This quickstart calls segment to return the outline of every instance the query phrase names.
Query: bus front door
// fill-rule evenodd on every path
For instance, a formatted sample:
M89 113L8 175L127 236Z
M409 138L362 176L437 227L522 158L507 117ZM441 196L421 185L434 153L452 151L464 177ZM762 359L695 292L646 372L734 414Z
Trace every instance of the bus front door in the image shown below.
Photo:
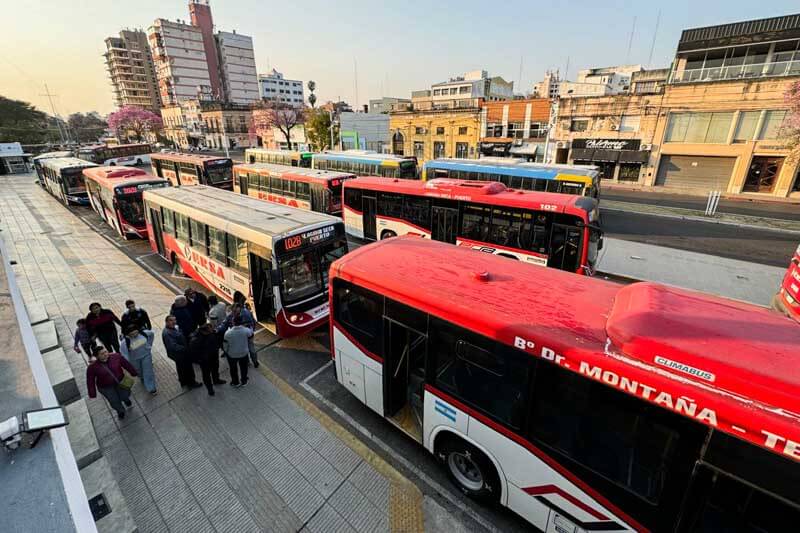
M383 372L384 414L389 420L418 441L422 443L422 435L424 406L423 402L425 359L427 340L426 336L393 320L384 317L384 365Z
M363 196L363 202L362 206L363 210L363 227L364 239L369 240L376 240L377 237L376 232L376 198L374 197Z
M547 266L571 272L576 272L580 265L581 255L581 240L582 230L577 227L564 224L554 223L552 226L552 230L549 250L550 250Z
M150 216L152 223L152 228L154 240L156 244L158 253L163 257L165 257L165 248L163 239L161 219L159 210L151 208L150 211Z
M432 240L455 244L456 242L458 219L458 209L436 206L432 207Z
M249 257L253 303L258 321L265 321L274 317L273 295L270 276L271 268L271 261L250 252Z

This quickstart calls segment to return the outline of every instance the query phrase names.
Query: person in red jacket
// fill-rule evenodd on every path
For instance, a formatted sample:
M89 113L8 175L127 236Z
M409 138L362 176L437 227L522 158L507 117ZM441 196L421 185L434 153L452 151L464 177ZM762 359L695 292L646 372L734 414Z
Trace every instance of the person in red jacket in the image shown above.
M120 348L118 332L116 326L122 324L114 312L108 309L102 308L100 304L95 302L90 305L90 311L85 319L87 329L93 340L98 338L108 351L119 352Z
M87 369L87 390L90 398L96 398L98 390L108 401L112 408L116 410L120 420L125 418L125 406L131 407L130 390L120 386L124 376L123 369L133 376L138 375L134 366L118 353L109 353L105 347L97 346L95 350L95 357Z

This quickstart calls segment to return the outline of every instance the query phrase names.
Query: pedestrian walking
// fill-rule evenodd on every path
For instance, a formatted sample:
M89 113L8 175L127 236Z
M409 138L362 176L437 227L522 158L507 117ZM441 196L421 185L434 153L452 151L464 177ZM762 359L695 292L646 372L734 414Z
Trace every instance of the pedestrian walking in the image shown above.
M138 376L137 371L133 365L118 353L109 353L105 347L96 346L94 352L94 358L87 368L86 375L89 398L96 398L98 390L105 397L111 406L118 414L119 419L125 419L125 406L132 407L132 403L130 399L130 390L133 384L133 376Z
M206 317L210 307L207 297L203 294L196 291L192 287L187 287L183 293L187 300L187 303L198 326L206 322Z
M196 380L191 358L188 348L188 341L185 335L181 332L174 315L168 315L165 319L165 326L162 332L162 340L167 352L167 356L175 363L179 382L182 387L195 388L201 386Z
M253 336L253 330L244 326L241 315L234 318L234 326L225 332L223 346L225 352L228 359L231 377L231 386L238 387L246 385L248 381L248 366L247 359L249 354L248 339Z
M135 325L131 325L125 333L125 337L121 347L121 353L136 369L141 378L145 388L151 395L157 395L157 388L152 359L152 346L154 338L154 333L149 330L139 330Z
M97 338L110 353L119 353L120 347L117 329L115 324L120 326L121 322L114 312L108 309L103 308L98 302L90 304L90 311L86 318L86 326L89 333L93 340Z
M215 294L208 297L209 310L208 315L208 321L214 330L226 319L226 309L227 307L225 303L219 301Z
M143 309L137 307L134 300L128 299L125 303L126 310L121 316L121 328L123 332L127 330L130 325L136 325L140 331L144 330L148 330L152 331L153 329L148 313Z
M256 323L254 317L250 311L245 308L241 303L234 303L231 309L231 313L227 315L225 320L222 325L218 326L217 331L225 332L233 327L236 317L241 317L243 325L255 332ZM248 339L248 351L251 362L252 361L254 368L258 368L259 364L254 344L253 335Z
M93 357L93 348L95 344L86 326L86 319L79 319L76 323L76 329L74 335L74 350L79 353L81 352L81 347L89 360Z
M215 393L213 385L217 385L226 384L225 380L220 379L219 374L219 344L217 335L209 322L202 325L192 334L189 345L189 350L193 357L195 362L199 364L201 368L203 383L206 387L209 395L214 397Z
M176 319L180 331L185 337L187 341L196 328L198 324L194 314L188 304L188 301L186 297L182 295L178 295L175 299L170 312Z

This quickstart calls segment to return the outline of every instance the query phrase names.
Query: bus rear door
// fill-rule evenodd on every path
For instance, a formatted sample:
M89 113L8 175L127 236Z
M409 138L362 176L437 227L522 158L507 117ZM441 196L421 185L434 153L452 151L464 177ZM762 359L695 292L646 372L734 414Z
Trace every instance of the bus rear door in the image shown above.
M274 317L274 310L273 293L271 279L271 261L254 252L251 248L249 255L252 297L257 319L260 321L266 321Z
M437 206L432 206L432 233L431 238L438 241L455 244L458 231L458 209L453 207Z
M364 239L369 240L376 240L377 237L376 232L376 197L363 196L363 227Z
M152 228L154 237L159 255L165 258L165 248L163 239L161 219L159 210L154 208L150 208L150 218L152 222Z

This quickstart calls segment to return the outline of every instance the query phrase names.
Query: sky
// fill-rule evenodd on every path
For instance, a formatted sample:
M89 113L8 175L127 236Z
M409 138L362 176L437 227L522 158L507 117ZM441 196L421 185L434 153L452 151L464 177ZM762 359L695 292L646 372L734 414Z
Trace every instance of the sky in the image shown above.
M210 0L216 28L253 36L258 72L275 68L289 79L316 80L318 101L344 99L353 106L381 96L410 97L410 92L479 68L514 82L515 92L529 93L533 83L540 80L547 69L559 69L573 80L579 69L634 63L653 68L669 66L682 29L799 13L797 1L773 0L764 3L738 0L679 0L642 2L570 0L556 1L509 0L497 4L474 0L422 2L417 0L391 2L351 0L304 0L296 2L267 2L263 0ZM104 64L104 39L127 27L146 29L156 18L189 19L187 0L2 0L4 49L0 57L0 95L31 102L41 110L52 112L45 88L47 84L57 112L65 116L71 113L95 111L105 114L114 110L111 88Z

